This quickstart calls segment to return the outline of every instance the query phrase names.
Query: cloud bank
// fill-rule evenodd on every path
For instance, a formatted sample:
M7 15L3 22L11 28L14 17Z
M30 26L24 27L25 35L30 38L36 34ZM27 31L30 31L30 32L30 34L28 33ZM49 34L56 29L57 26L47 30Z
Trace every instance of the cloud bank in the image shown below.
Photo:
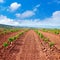
M0 15L0 24L4 24L8 25L17 26L19 25L19 22L15 21L14 20L9 18L6 16Z
M17 12L16 17L21 18L27 18L35 15L34 11L28 11L30 10L23 12L22 14L18 13Z
M33 9L34 10L29 10L25 11L22 13L16 13L16 17L20 18L24 18L22 19L27 18L34 16L35 15L37 10L38 10L38 7L40 7L40 4L36 5Z
M50 18L46 18L43 20L38 19L40 18L36 19L30 19L26 20L28 19L23 20L19 19L20 20L15 20L5 17L7 16L0 15L0 24L4 24L17 26L21 26L34 27L40 27L53 26L60 26L60 11L55 11L57 12L54 12ZM24 16L24 15L21 17L28 17L28 15ZM33 13L32 15L34 15Z

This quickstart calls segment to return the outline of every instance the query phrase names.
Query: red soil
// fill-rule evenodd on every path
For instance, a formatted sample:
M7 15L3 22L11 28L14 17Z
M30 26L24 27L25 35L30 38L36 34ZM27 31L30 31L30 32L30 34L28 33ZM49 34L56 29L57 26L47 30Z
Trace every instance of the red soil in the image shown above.
M40 31L45 37L49 38L50 41L55 43L55 45L60 51L60 36L47 32Z
M4 49L4 53L1 52L0 55L0 60L60 60L60 55L59 51L55 50L54 49L56 48L51 48L47 45L49 44L43 43L45 42L41 39L39 37L33 30L29 30L31 31L26 32L17 39L12 45L12 46Z
M24 39L24 44L21 49L19 53L17 54L16 59L17 60L46 60L46 56L42 51L41 46L40 48L40 44L38 40L38 36L36 34L33 30L30 30L26 35Z
M20 32L22 31L18 31L16 32L10 32L5 34L1 34L0 37L0 46L5 42L9 39L7 38L14 36Z

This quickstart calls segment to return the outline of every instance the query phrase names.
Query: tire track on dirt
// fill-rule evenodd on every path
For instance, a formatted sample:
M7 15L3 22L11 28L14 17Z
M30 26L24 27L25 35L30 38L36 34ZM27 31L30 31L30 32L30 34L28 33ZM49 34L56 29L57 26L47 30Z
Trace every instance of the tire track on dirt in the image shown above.
M38 37L34 31L32 30L30 30L24 39L25 41L23 46L22 47L22 51L20 52L19 53L17 56L16 60L47 60L46 57L46 56L43 52L40 47L40 45L38 41Z

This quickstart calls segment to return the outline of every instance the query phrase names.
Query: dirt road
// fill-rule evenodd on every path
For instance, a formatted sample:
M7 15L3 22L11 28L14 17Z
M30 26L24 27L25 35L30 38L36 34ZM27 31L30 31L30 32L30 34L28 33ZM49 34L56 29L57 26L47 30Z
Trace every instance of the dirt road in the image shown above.
M22 45L22 50L17 54L16 59L17 60L46 60L45 54L43 53L40 47L40 45L38 41L38 38L36 34L33 30L30 30L24 39L25 41L23 47Z

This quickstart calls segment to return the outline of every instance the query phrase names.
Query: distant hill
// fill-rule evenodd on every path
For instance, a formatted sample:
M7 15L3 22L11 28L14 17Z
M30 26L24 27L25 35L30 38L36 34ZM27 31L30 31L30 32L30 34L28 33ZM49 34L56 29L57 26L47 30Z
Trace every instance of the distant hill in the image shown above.
M27 27L15 26L8 25L2 24L0 24L0 28L27 28Z
M8 25L0 24L0 28L51 28L49 29L53 28L54 29L55 28L60 29L60 26L46 26L34 27L22 26L14 26Z
M22 26L12 26L10 25L0 24L0 28L34 28L36 27L32 27Z
M29 27L23 26L25 27L18 26L14 26L2 24L0 24L0 28L31 28Z
M0 24L0 28L14 28L15 26L6 25L2 24Z

